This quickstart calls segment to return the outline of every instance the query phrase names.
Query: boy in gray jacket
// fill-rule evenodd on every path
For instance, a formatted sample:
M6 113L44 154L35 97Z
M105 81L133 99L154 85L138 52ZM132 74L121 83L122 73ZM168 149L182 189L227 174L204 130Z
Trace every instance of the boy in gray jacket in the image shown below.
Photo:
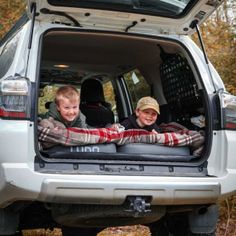
M78 91L75 87L71 86L63 86L58 89L56 93L55 100L55 101L50 104L49 110L45 115L43 122L48 122L49 127L51 122L52 123L57 123L57 126L62 127L67 127L65 128L71 127L88 128L88 126L85 121L85 116L81 113L79 108L80 102L80 95ZM45 123L44 126L46 126Z

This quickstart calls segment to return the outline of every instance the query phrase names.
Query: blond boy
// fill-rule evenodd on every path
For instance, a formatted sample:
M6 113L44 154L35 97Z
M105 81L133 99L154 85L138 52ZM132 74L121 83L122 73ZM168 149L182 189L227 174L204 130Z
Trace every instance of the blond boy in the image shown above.
M80 95L78 91L75 87L71 86L67 85L69 86L64 86L59 88L56 93L55 97L55 101L50 104L49 111L45 114L45 118L50 120L51 121L53 120L61 123L66 127L75 127L86 128L88 127L86 123L85 122L85 116L81 113L79 108L80 102Z

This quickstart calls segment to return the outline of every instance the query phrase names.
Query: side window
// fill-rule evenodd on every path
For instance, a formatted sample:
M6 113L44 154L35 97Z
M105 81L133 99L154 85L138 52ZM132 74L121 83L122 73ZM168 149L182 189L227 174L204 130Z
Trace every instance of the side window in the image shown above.
M21 32L22 31L20 31L11 38L4 46L1 52L0 57L0 78L4 76L10 67L13 61L17 47Z
M38 105L38 110L39 114L43 114L47 112L49 110L46 107L46 103L49 102L55 101L54 100L56 92L59 87L54 85L47 85L49 86L45 86L42 90L41 88L40 91Z
M133 109L136 107L138 100L142 97L151 95L151 88L150 86L142 75L139 70L135 69L123 75L127 88L129 92L130 97Z
M114 89L111 81L107 81L109 82L103 83L103 87L105 99L105 101L111 104L111 108L114 114L115 118L115 122L119 121L117 120L117 116L118 118L116 103Z

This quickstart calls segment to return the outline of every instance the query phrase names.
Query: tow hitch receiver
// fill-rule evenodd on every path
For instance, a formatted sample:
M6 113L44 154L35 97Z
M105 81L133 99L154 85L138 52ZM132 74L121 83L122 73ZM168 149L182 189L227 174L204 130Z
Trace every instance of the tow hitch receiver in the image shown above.
M128 212L133 212L135 218L136 217L141 217L147 214L147 213L151 213L151 208L150 200L151 202L151 197L145 196L129 196L126 201L128 209L124 210Z

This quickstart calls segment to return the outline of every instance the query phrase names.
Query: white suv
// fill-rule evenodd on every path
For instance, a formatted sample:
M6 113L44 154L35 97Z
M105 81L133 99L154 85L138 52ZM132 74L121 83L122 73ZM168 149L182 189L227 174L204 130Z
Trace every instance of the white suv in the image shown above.
M0 235L12 235L22 229L41 227L61 227L64 235L76 235L82 228L103 227L114 225L145 224L149 225L154 235L214 235L217 219L217 200L234 193L236 189L236 98L225 91L223 82L205 55L188 36L198 30L198 26L219 6L222 1L196 0L95 0L91 1L53 0L42 1L28 0L27 12L1 41L0 48ZM167 147L151 144L129 144L119 147L114 144L80 146L71 148L60 146L44 149L38 141L38 117L43 116L48 109L48 104L53 101L56 89L62 85L71 84L80 89L85 80L92 78L101 82L104 94L104 102L109 103L114 122L120 122L132 113L140 97L153 96L159 101L161 113L157 123L177 122L191 130L195 130L205 134L204 148L200 154L196 157L188 147ZM96 91L84 93L92 99ZM98 114L91 117L97 120L102 117ZM88 114L86 122L90 122Z

